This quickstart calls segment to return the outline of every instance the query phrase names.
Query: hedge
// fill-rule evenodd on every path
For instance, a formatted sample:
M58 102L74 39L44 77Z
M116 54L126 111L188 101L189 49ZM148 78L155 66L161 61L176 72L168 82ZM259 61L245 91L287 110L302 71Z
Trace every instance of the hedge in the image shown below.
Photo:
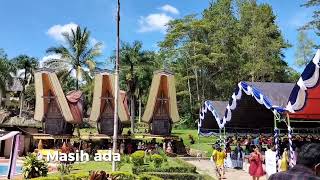
M79 174L75 174L63 175L64 176L58 175L54 176L42 177L34 178L31 180L87 180L89 178L89 174L87 173L77 173Z
M134 174L127 172L115 171L117 172L111 172L110 175L112 178L123 180L135 180L136 178L136 176Z
M204 177L198 174L190 173L173 173L157 172L147 172L149 173L145 173L145 174L159 177L165 179L184 180L204 180Z
M163 179L159 177L146 174L143 174L138 176L138 180L161 180Z
M178 173L196 173L196 167L192 166L187 167L167 167L157 168L150 166L135 166L133 167L132 168L132 172L135 174L139 174L145 172L161 172Z

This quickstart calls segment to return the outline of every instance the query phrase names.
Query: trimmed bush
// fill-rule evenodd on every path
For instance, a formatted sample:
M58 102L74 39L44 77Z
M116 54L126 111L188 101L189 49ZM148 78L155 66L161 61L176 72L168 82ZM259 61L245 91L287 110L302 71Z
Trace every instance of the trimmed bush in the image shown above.
M162 178L155 176L144 174L138 176L138 180L162 180Z
M131 162L132 162L134 166L140 166L144 164L144 160L145 152L143 151L138 151L134 152L131 156Z
M146 174L159 177L165 179L183 180L201 180L205 179L200 175L198 174L188 173L173 173L157 172L150 172L148 173L144 173Z
M154 164L155 167L161 167L161 163L162 164L164 160L163 160L162 156L158 155L159 154L155 154L151 156L151 160Z
M177 173L196 173L196 167L192 166L188 167L168 167L156 168L148 166L135 166L137 167L132 167L132 172L135 174L139 174L145 172L160 172Z
M134 177L136 176L131 173L127 172L115 171L117 172L113 172L110 174L111 178L122 180L133 180L137 179Z
M42 177L34 178L31 180L87 180L89 178L89 174L87 173L79 173L77 174L73 174L61 176L61 175L52 176L46 177Z

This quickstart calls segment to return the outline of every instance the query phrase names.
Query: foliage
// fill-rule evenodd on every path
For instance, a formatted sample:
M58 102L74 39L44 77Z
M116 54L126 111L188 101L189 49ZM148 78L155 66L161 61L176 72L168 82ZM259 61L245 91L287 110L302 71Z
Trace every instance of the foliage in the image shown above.
M151 161L152 161L155 167L161 167L162 164L164 160L161 155L155 154L154 153L151 157Z
M138 180L162 180L162 179L156 176L149 175L145 174L142 174L138 176Z
M292 80L287 64L283 59L283 50L290 46L284 39L279 28L276 23L276 17L273 13L271 6L267 4L259 4L255 1L246 0L240 1L235 5L233 0L217 0L210 3L209 7L204 10L201 17L194 15L189 15L182 18L173 20L169 22L167 32L164 39L160 44L160 55L175 73L178 105L180 116L184 118L184 123L190 127L196 127L196 121L201 103L206 99L227 100L231 95L236 85L240 81L261 81L288 82Z
M112 172L110 175L112 179L119 180L133 180L137 179L134 177L136 176L131 173L127 172L115 171L117 172Z
M43 160L39 160L36 155L32 154L28 154L25 158L24 162L23 163L22 172L23 170L23 176L26 178L33 178L41 176L47 176L48 171L48 167L47 163Z
M302 29L313 29L315 30L317 35L319 36L320 34L320 11L318 9L320 5L320 0L307 0L303 5L304 7L308 7L308 8L312 7L314 8L313 13L313 19L304 26L303 25Z
M85 28L82 30L80 26L77 26L76 30L72 29L70 33L62 33L67 46L61 45L57 47L52 47L48 48L46 52L49 54L54 54L60 56L50 59L44 63L46 67L52 68L64 72L64 77L70 76L72 72L76 72L76 89L79 90L79 81L83 79L83 76L90 76L88 70L92 72L96 68L96 63L95 58L101 54L101 49L102 43L97 43L90 47L90 32Z
M295 63L298 67L302 67L303 68L310 62L313 57L314 53L314 49L315 43L308 37L306 32L302 30L300 30L298 36L298 43L296 48L295 57Z
M35 88L34 84L30 84L30 85L26 87L25 94L25 101L34 107L35 103Z
M88 172L84 172L86 173L81 173L65 175L61 176L62 175L51 175L47 177L41 177L31 179L33 180L86 180L90 177L89 176Z
M109 175L107 175L105 171L99 171L101 172L94 171L90 173L90 178L88 179L93 180L107 180Z
M160 68L156 58L156 54L154 52L145 50L142 49L142 42L138 41L134 41L132 44L125 42L121 42L120 60L121 68L120 81L120 85L122 89L127 89L127 93L130 104L130 112L134 113L130 113L131 125L131 131L133 131L133 124L135 119L136 105L137 105L136 100L139 99L146 102L149 87L151 83L153 71L157 68ZM112 61L115 61L115 54L111 58Z
M10 85L12 84L13 80L11 73L15 71L15 67L13 65L8 59L6 54L5 54L4 50L0 48L0 88L1 90L5 90L7 84Z
M126 164L130 163L130 156L126 155L122 155L121 158L120 162L117 163L117 170L119 171L123 165L124 166Z
M19 56L15 58L12 60L14 64L18 70L22 70L24 71L20 74L17 74L17 76L21 82L23 88L20 96L20 109L19 118L20 116L21 118L24 105L24 100L26 85L32 83L34 79L34 72L35 70L38 66L38 61L36 58L30 57L26 55L19 55Z
M62 174L60 175L66 175L70 174L70 173L72 169L72 165L63 163L60 163L57 167L58 171Z
M177 173L196 173L196 167L194 166L172 166L168 165L170 166L166 166L159 168L148 166L140 166L134 167L133 166L132 171L134 174L138 174L146 172L160 172Z
M183 180L200 180L204 179L203 176L199 175L200 174L188 173L174 173L158 172L147 172L149 173L145 173L145 174L159 177L165 179Z
M143 151L137 151L132 154L131 155L131 162L132 162L134 166L140 166L144 164L144 162L145 152Z

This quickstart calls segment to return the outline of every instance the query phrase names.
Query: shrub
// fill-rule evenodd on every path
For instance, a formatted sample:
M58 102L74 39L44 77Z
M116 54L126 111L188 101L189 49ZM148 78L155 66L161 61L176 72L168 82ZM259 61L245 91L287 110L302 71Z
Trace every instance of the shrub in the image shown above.
M161 163L162 164L164 160L163 160L162 156L158 155L159 154L155 154L151 156L151 160L154 164L155 167L161 167Z
M39 160L36 155L32 154L28 154L25 158L25 161L24 159L22 170L24 178L29 179L29 178L33 178L43 176L47 176L48 171L48 167L47 163L43 160Z
M159 177L165 179L183 180L203 180L203 177L202 176L198 174L188 173L173 173L157 172L148 172L150 173L146 173L146 174Z
M146 172L160 172L177 173L196 173L196 167L192 166L188 167L168 167L156 168L148 166L138 166L136 167L132 167L132 171L134 174L138 174Z
M128 163L130 163L130 157L128 155L124 155L122 156L121 157L120 162L117 163L117 170L120 170L122 166Z
M159 177L146 174L143 174L138 176L138 180L161 180L163 179Z
M112 172L110 175L112 179L123 180L133 180L137 179L134 177L136 176L131 173L127 172L115 171L117 172Z
M136 166L140 166L144 164L144 160L145 152L143 151L138 151L134 152L131 156L131 162Z
M163 159L166 163L167 161L167 156L165 152L161 149L159 149L159 155L162 156Z
M60 175L66 175L70 174L71 168L72 170L72 165L63 163L62 163L58 165L57 167L58 171L62 174Z
M32 178L32 180L59 180L62 178L56 177L40 177L36 178Z

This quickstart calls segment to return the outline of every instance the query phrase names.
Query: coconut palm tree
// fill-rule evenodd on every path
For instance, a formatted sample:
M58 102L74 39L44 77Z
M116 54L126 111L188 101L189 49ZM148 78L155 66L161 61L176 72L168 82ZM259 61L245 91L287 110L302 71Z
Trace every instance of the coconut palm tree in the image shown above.
M101 51L102 43L99 42L94 44L90 48L90 32L85 28L82 30L80 26L77 26L76 30L72 29L70 33L64 33L62 34L64 38L65 42L64 44L57 47L51 47L47 49L46 54L52 54L57 55L56 58L52 58L45 62L45 66L51 68L60 70L60 74L62 81L64 77L69 77L73 71L76 75L76 90L79 90L79 82L83 79L82 76L87 77L95 69L97 62L96 64L95 58L101 55ZM80 138L80 133L79 126L76 126L77 134Z
M102 43L99 42L90 47L90 32L85 28L82 30L80 26L77 26L76 30L72 29L70 33L62 33L65 41L64 45L61 45L57 47L51 47L46 50L47 54L54 54L58 56L50 59L44 64L48 67L55 69L58 67L63 69L63 70L67 69L64 76L65 77L69 76L74 71L76 75L76 90L79 90L79 83L82 78L82 74L88 74L88 71L92 71L96 68L96 63L95 58L101 55L101 51Z
M120 59L122 74L121 74L127 86L128 99L130 100L130 115L131 127L131 131L134 132L135 109L136 102L137 96L138 98L142 91L143 93L143 89L141 89L141 85L143 77L143 72L148 70L150 66L153 66L154 53L149 51L143 50L142 47L142 42L138 41L135 41L131 44L126 42L122 42L121 47L120 55ZM116 59L113 56L112 59Z
M36 58L30 57L26 55L21 55L13 59L13 62L16 67L16 69L21 70L21 74L17 74L17 76L20 80L23 88L20 97L20 108L19 117L22 117L22 113L24 104L24 100L26 85L32 81L34 76L34 72L35 70L38 66L38 61Z

